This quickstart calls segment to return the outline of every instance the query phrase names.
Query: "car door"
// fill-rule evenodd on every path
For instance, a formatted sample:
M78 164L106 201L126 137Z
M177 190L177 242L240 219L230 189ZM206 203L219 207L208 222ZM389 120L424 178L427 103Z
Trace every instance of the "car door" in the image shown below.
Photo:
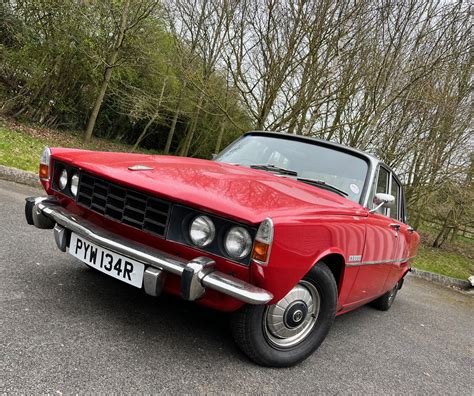
M377 211L369 214L367 221L366 238L363 255L360 263L348 265L357 265L359 269L349 297L347 301L350 304L372 299L382 293L392 269L391 264L398 256L398 232L393 224L395 223L389 216L388 209L382 208ZM391 174L389 170L383 166L380 166L377 173L371 196L371 203L374 193L389 193L391 185Z
M388 211L388 215L391 219L392 227L396 228L397 246L395 260L391 264L390 262L391 269L385 285L384 290L390 290L395 285L406 270L408 265L408 259L410 255L410 241L413 229L406 224L405 207L405 202L403 188L397 177L391 172L390 194L395 197L395 203Z

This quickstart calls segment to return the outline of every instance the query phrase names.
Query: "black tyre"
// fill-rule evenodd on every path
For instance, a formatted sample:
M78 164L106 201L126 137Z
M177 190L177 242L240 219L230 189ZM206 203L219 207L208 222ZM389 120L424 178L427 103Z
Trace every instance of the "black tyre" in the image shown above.
M400 287L399 283L397 283L392 289L384 294L380 297L370 303L370 305L377 309L382 311L386 311L389 310L393 303Z
M285 367L294 365L304 360L316 350L325 338L329 331L335 318L337 299L337 286L332 273L324 263L320 262L312 268L309 272L284 298L274 305L248 305L233 314L232 321L232 333L238 347L252 360L260 365L274 367Z

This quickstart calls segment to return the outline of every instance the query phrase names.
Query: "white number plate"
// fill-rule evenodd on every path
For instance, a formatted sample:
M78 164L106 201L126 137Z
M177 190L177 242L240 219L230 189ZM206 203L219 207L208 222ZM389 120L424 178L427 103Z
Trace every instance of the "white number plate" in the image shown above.
M124 282L132 285L141 289L145 266L141 263L96 245L81 237L71 232L71 237L69 249L69 253L94 268Z

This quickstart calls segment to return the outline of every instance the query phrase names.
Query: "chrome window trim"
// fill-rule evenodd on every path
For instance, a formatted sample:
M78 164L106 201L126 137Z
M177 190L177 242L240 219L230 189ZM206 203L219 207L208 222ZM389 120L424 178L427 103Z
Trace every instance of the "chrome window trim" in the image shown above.
M362 206L370 209L369 206L369 199L371 194L371 190L374 182L378 174L378 169L379 165L381 162L374 157L371 156L366 154L366 158L368 159L370 165L369 168L369 173L368 177L369 177L367 185L368 187L365 191L365 196L362 201Z
M392 190L392 178L393 176L391 171L389 169L389 181L388 190L388 194L391 194ZM390 218L391 218L391 207L387 208L387 212L386 216ZM396 204L398 204L397 201ZM396 201L396 196L395 199Z

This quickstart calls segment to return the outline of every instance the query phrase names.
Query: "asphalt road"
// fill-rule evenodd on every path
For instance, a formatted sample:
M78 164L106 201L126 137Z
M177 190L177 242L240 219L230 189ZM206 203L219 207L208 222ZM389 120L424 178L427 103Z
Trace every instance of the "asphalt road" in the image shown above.
M87 268L76 259L56 249L51 230L39 230L26 224L23 213L24 197L41 193L35 189L0 181L0 313L1 335L0 366L0 392L41 393L113 392L136 393L304 393L409 393L470 394L473 380L473 298L414 278L408 278L390 311L382 313L367 306L337 318L329 336L315 354L297 367L286 369L269 369L254 365L234 346L229 330L227 316L171 297L153 298L134 288Z

